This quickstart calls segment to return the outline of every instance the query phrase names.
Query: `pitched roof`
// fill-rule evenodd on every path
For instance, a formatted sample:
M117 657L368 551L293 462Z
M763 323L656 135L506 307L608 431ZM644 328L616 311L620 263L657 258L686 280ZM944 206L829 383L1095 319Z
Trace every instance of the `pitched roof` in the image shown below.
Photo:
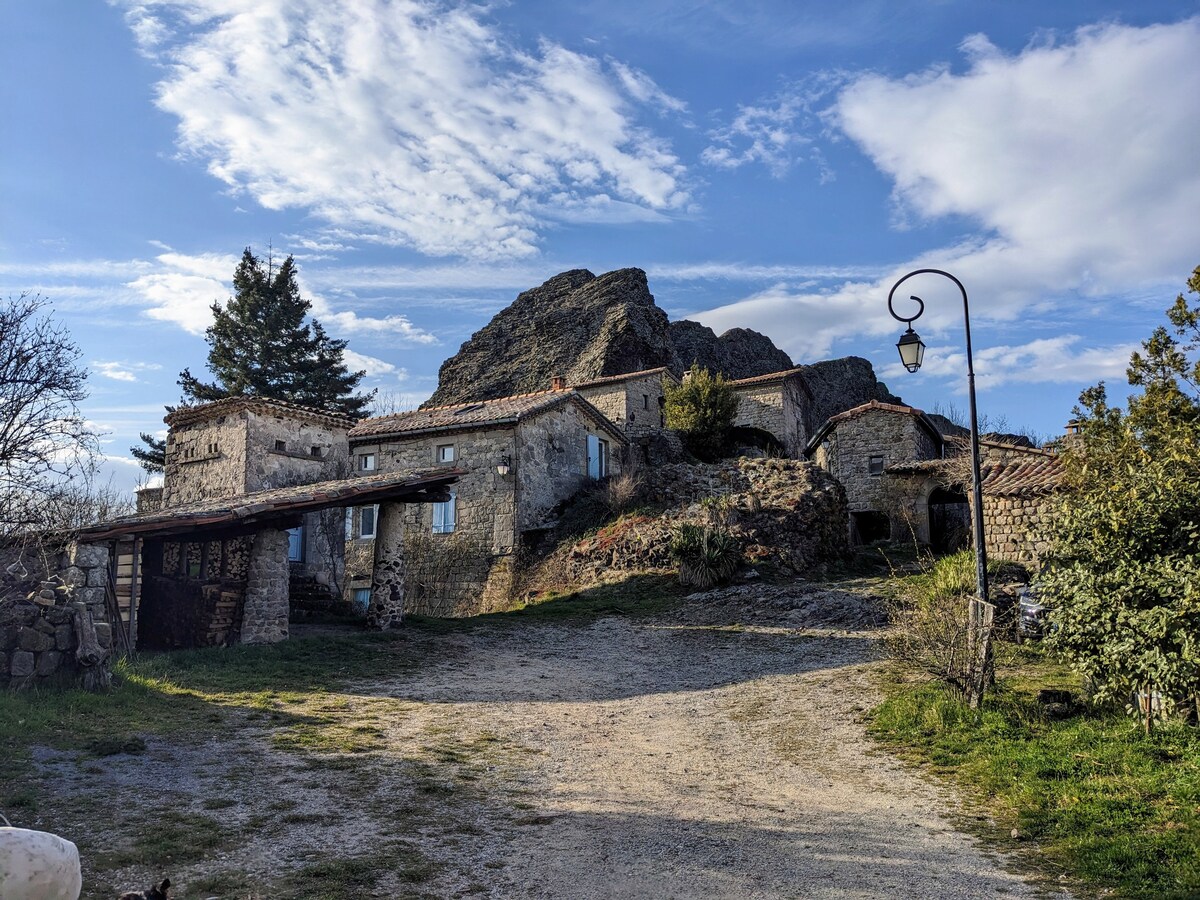
M573 389L545 391L490 400L421 409L362 420L348 432L351 441L397 436L410 437L423 434L458 432L516 425L564 403L575 403L588 418L624 442L625 438L620 429Z
M1001 462L984 462L981 466L981 483L984 494L996 496L1032 496L1049 493L1059 489L1062 485L1064 474L1059 458L1051 455L1031 455L1026 457L1011 459Z
M781 381L789 378L796 377L803 379L803 374L800 367L794 367L794 368L766 374L739 379L729 382L730 385L736 387L766 384L776 381Z
M601 377L577 384L570 386L576 389L588 388L618 383L656 374L669 376L677 384L679 380L666 366L624 374Z
M805 454L810 455L822 442L828 433L834 429L838 423L856 418L872 412L888 412L912 416L917 422L934 440L941 447L944 443L944 437L925 412L917 408L906 405L886 403L876 400L872 400L868 402L830 417L812 437L806 446Z
M461 470L443 467L356 476L288 487L270 489L218 499L199 501L118 518L84 529L80 535L86 540L95 541L133 534L162 536L261 523L322 509L367 504L391 499L407 502L436 502L442 499L441 492L465 473Z
M356 420L343 414L259 396L237 396L202 404L178 407L164 417L164 422L172 429L244 410L248 410L268 415L276 415L311 421L334 428L350 428Z

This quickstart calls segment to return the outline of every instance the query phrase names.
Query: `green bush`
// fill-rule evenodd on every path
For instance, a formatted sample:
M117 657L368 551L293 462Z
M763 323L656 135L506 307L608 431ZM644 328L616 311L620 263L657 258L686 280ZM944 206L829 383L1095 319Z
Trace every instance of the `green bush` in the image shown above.
M1052 610L1049 643L1091 681L1097 699L1124 701L1137 691L1147 731L1162 706L1200 710L1200 403L1195 386L1200 380L1200 363L1190 359L1200 347L1200 306L1191 309L1182 294L1167 314L1173 329L1159 327L1130 360L1129 382L1143 391L1129 399L1127 410L1109 407L1103 383L1084 392L1075 411L1081 432L1062 446L1066 485L1055 516L1053 552L1040 582ZM1200 294L1200 266L1188 281L1189 291Z
M734 535L725 529L683 523L673 530L668 552L679 562L679 580L681 584L706 590L731 578L743 560L740 543Z
M728 382L718 373L714 375L694 363L683 383L678 386L666 385L665 413L667 426L680 432L684 444L691 453L703 461L712 462L722 457L728 449L730 431L739 406L738 397Z

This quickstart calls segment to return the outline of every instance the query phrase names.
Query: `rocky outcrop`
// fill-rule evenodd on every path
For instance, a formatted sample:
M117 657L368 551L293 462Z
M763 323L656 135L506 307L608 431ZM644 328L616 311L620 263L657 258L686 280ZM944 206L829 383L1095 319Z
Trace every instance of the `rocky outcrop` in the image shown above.
M465 343L440 369L438 388L426 405L432 407L549 389L552 377L563 375L571 385L600 377L668 366L679 376L694 361L733 380L790 368L793 362L765 336L747 329L731 329L718 337L711 329L690 320L670 323L650 292L645 272L631 267L596 276L584 269L559 273L539 287L524 292Z
M739 539L746 563L794 575L843 558L848 551L845 490L833 477L815 465L794 459L740 459L709 465L672 464L644 471L638 499L664 510L658 515L637 514L617 519L585 539L563 543L539 567L541 575L577 586L604 581L617 573L674 571L677 567L668 550L673 529L680 524L721 524Z
M773 373L791 368L793 364L789 356L773 344L770 338L753 330L742 328L730 329L719 336L710 328L689 319L669 323L668 334L675 357L669 365L678 377L694 363L710 371L723 373L728 379L738 379Z
M586 270L574 270L557 275L538 287L522 293L444 363L439 372L439 386L426 405L433 406L495 398L548 389L553 376L565 375L571 384L599 377L638 371L668 364L674 358L667 336L667 315L656 305L643 270L631 268L613 271L598 277Z
M807 429L809 436L813 434L832 416L873 400L889 403L902 404L902 400L889 392L886 385L878 380L869 361L860 357L850 356L799 367L813 396L813 401L808 411Z

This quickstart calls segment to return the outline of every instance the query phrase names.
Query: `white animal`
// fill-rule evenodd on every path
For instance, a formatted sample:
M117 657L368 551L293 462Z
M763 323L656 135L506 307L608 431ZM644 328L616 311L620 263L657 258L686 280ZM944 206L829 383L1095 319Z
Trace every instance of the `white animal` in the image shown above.
M74 843L51 833L10 827L0 827L0 897L4 900L78 900L82 889L82 880L79 852Z

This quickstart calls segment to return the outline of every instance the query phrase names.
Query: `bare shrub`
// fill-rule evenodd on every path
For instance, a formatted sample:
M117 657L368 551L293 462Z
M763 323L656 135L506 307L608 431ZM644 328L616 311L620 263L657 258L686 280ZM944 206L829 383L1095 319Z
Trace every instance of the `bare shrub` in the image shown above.
M618 516L628 511L637 505L643 481L640 471L630 466L618 474L607 478L596 487L598 498L604 507L614 516Z

